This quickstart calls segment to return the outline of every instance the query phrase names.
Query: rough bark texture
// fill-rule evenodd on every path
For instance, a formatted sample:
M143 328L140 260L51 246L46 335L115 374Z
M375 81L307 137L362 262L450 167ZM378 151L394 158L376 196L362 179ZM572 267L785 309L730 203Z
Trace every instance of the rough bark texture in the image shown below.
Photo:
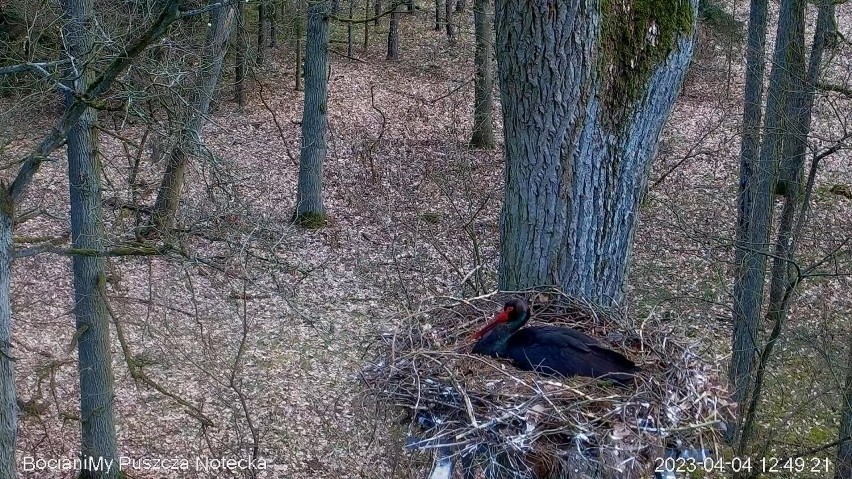
M749 390L758 343L757 335L763 290L766 246L768 241L768 231L767 214L771 199L770 180L773 165L762 165L759 153L764 74L764 55L767 26L767 0L751 0L746 56L746 81L744 93L743 132L740 156L740 181L738 197L737 247L735 253L735 273L733 289L733 318L732 355L729 379L734 386L733 397L740 404L744 404ZM737 434L732 428L732 436Z
M398 60L399 56L399 18L398 5L391 14L387 39L387 60Z
M102 465L117 458L117 445L114 414L114 381L112 369L108 310L100 286L105 277L103 257L76 255L72 260L80 393L81 454L83 458L93 458L91 468L84 467L79 478L118 478L117 467L105 471ZM88 108L67 135L68 169L70 197L72 247L98 251L103 249L103 224L101 206L101 171L94 128L97 121L96 110ZM90 32L94 12L92 0L63 0L62 5L64 20L63 32L67 42L69 54L75 61L67 70L68 86L78 93L83 93L94 75L85 65L92 50L92 38ZM73 94L65 93L66 108L71 108L75 102Z
M10 293L11 281L11 266L13 258L13 242L12 227L13 205L11 198L5 188L0 188L0 478L14 479L16 475L16 467L15 454L18 409L16 399L14 366L11 340L12 326Z
M474 59L475 66L474 109L473 130L470 145L475 148L493 148L495 144L493 121L493 105L492 42L492 36L490 4L490 0L475 0L474 9L475 37L476 47Z
M506 150L505 199L501 222L501 257L498 286L505 291L544 285L558 285L566 291L606 305L620 301L628 257L639 206L661 130L671 110L690 61L694 39L697 2L653 2L648 11L626 10L617 2L546 1L520 2L497 0L495 10L497 55ZM647 30L654 23L660 35L648 46Z
M295 218L297 222L306 226L321 226L325 220L325 213L322 192L322 170L326 152L328 47L329 25L329 5L327 1L317 1L309 4L307 12L307 28L305 56L305 84L304 107L302 122L302 141Z
M200 71L196 74L192 101L184 113L184 118L168 155L164 175L159 187L152 220L152 227L163 230L169 230L173 223L179 200L188 160L200 142L200 131L205 122L215 88L220 76L230 34L233 27L236 14L233 6L227 5L211 11L211 23L202 55Z
M435 0L435 25L434 30L436 31L440 31L441 29L441 18L440 14L441 8L441 4L440 0Z

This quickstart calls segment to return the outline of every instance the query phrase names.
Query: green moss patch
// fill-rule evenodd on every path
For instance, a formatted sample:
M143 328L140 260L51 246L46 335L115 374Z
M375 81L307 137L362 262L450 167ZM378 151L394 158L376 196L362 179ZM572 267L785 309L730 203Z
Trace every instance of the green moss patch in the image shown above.
M328 221L328 216L323 213L294 213L292 220L295 225L309 229L320 229L327 225Z
M599 74L602 81L601 96L609 116L615 120L629 111L630 105L647 90L647 82L656 68L676 48L678 38L693 34L695 15L690 0L604 0L602 4L602 21L598 64Z
M420 218L425 222L431 224L441 224L443 216L441 213L433 212L427 212L422 214L421 214Z

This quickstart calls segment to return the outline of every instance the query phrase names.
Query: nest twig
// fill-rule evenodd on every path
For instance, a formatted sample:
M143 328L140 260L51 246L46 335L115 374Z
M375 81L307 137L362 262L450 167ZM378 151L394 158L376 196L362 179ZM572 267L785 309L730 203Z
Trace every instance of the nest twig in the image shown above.
M411 447L424 450L449 449L463 456L475 455L512 469L516 476L543 477L559 475L557 471L570 466L575 478L579 463L597 470L589 475L618 472L620 477L651 477L649 470L667 447L715 449L721 438L722 427L732 414L732 405L720 372L699 357L696 342L679 336L668 326L650 318L638 326L624 315L554 291L528 291L515 293L497 293L425 310L406 319L397 331L383 336L362 376L367 392L384 405L409 410L418 439ZM601 379L548 377L517 369L505 361L469 354L470 345L467 338L510 297L526 297L531 309L531 324L543 323L576 329L596 338L610 348L628 356L642 368L632 386L624 387Z

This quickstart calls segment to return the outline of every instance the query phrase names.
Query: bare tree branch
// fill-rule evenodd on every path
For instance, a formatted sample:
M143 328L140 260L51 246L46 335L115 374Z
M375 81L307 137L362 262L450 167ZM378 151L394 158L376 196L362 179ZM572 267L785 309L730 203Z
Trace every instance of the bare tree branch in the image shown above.
M72 61L69 59L62 59L64 60L59 60L47 62L29 62L0 68L0 76L5 75L9 75L26 72L26 71L35 70L42 74L47 73L45 69L66 65Z
M66 135L77 123L79 119L88 107L90 102L104 94L110 87L117 77L132 63L133 59L149 45L164 34L169 25L181 17L178 10L179 1L173 0L167 3L157 20L128 47L124 54L117 56L107 67L91 84L88 88L67 110L48 136L43 139L36 149L23 160L23 164L16 177L8 188L8 194L14 204L22 195L46 157L65 142Z

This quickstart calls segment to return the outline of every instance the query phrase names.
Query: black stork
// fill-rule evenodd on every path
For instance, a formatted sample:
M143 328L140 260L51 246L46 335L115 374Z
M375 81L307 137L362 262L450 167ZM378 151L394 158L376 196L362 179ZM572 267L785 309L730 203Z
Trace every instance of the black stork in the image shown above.
M596 340L578 331L569 328L548 326L537 326L522 328L530 318L529 309L523 300L509 300L492 321L472 336L471 339L479 339L472 348L473 353L509 359L520 369L534 371L549 375L601 377L623 384L629 383L639 368L630 360L621 354L604 347Z

